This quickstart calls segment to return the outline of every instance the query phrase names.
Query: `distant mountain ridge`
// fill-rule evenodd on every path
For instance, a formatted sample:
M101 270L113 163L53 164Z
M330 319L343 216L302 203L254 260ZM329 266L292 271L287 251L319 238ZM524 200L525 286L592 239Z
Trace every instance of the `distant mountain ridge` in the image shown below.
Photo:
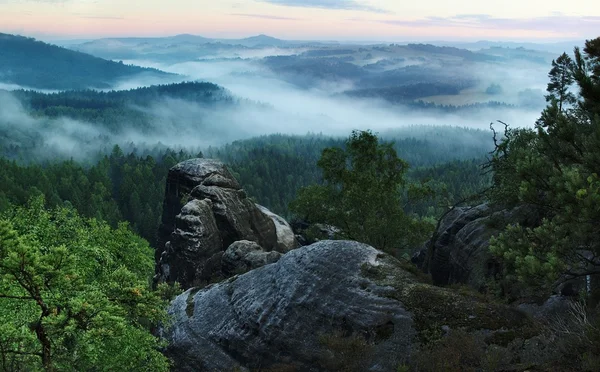
M179 43L204 44L213 43L221 43L231 45L239 45L247 47L266 46L281 46L299 43L295 41L288 41L279 39L263 34L241 39L208 38L201 36L189 34L179 34L179 35L163 37L130 37L108 38L103 38L86 42L79 45L79 47L83 48L97 44L121 43L122 44L146 44L165 45Z
M102 89L110 88L118 81L142 74L153 76L166 76L170 74L154 69L126 65L39 41L26 37L0 33L0 83L12 84L29 88L56 90L81 89L95 88Z

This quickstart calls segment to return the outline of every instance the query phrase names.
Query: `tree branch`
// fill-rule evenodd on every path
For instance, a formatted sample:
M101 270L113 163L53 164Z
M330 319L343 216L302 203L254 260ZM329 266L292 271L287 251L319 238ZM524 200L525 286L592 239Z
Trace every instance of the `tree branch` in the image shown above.
M10 299L25 300L31 300L35 301L35 298L34 298L30 296L14 296L10 295L0 294L0 298Z

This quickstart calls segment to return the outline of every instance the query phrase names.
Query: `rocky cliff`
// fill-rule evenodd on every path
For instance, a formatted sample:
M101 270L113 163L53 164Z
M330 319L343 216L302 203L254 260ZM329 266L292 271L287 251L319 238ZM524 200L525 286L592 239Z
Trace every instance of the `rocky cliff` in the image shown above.
M507 358L498 362L498 368L512 370L517 364L530 365L547 356L537 341L534 321L518 310L422 283L397 260L367 245L348 241L324 241L289 252L278 261L202 289L190 289L175 299L169 311L173 318L172 326L163 332L169 343L167 354L175 362L174 371L239 371L262 370L295 371L394 371L403 366L429 362L430 347L452 334L467 335L467 340L477 340L473 353L480 349L483 359L489 350L503 350ZM468 345L454 345L459 350Z
M501 232L507 224L517 223L527 226L534 226L540 218L535 211L526 207L519 207L511 209L492 208L487 204L482 204L474 207L460 207L453 210L443 218L432 240L428 241L423 248L412 260L426 272L430 274L434 284L439 285L466 284L477 290L483 290L490 280L494 280L502 272L499 262L493 258L489 250L489 242L491 237Z
M297 247L293 232L285 220L264 208L253 203L223 163L217 160L207 159L192 159L178 164L170 170L167 181L162 222L159 234L159 248L156 253L157 267L155 281L160 282L178 282L185 288L223 278L221 267L222 255L231 244L240 241L254 242L265 252L275 251L284 253Z
M556 356L540 332L540 322L557 308L568 308L568 303L559 298L541 305L523 304L520 309L488 301L479 294L463 288L458 291L435 286L412 264L399 261L369 246L357 242L325 240L299 249L289 224L283 219L251 201L223 163L207 159L193 159L171 168L167 186L161 235L165 248L157 251L157 282L179 282L186 291L175 299L170 306L171 322L160 333L169 342L165 352L174 361L174 371L391 371L407 367L421 371L462 370L467 366L480 370L514 370L545 365ZM523 210L493 210L486 205L473 208L458 208L446 216L433 238L416 259L438 285L466 282L476 289L496 272L496 264L487 252L490 237L508 223L527 221L531 216Z

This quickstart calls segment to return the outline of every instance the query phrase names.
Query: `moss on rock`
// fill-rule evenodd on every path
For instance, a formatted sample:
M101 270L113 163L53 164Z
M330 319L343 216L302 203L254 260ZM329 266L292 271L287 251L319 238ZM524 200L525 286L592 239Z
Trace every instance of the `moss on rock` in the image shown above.
M361 271L362 275L379 285L390 289L386 295L399 301L413 314L420 340L425 343L435 341L443 336L442 326L451 329L460 329L468 332L479 331L493 331L492 336L488 338L489 343L496 343L505 346L517 337L531 337L538 333L534 322L524 313L509 306L487 301L478 296L471 295L421 282L416 276L405 269L400 261L386 255L379 255L375 263L365 263Z

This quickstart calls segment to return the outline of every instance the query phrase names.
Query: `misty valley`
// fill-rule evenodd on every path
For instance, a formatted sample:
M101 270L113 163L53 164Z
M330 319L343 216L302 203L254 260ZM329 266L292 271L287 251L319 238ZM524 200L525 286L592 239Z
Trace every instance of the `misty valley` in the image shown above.
M45 42L29 37L0 33L0 371L600 371L600 152L600 38L569 43L471 42L390 43L285 40L263 35L240 39L194 36L107 38Z

